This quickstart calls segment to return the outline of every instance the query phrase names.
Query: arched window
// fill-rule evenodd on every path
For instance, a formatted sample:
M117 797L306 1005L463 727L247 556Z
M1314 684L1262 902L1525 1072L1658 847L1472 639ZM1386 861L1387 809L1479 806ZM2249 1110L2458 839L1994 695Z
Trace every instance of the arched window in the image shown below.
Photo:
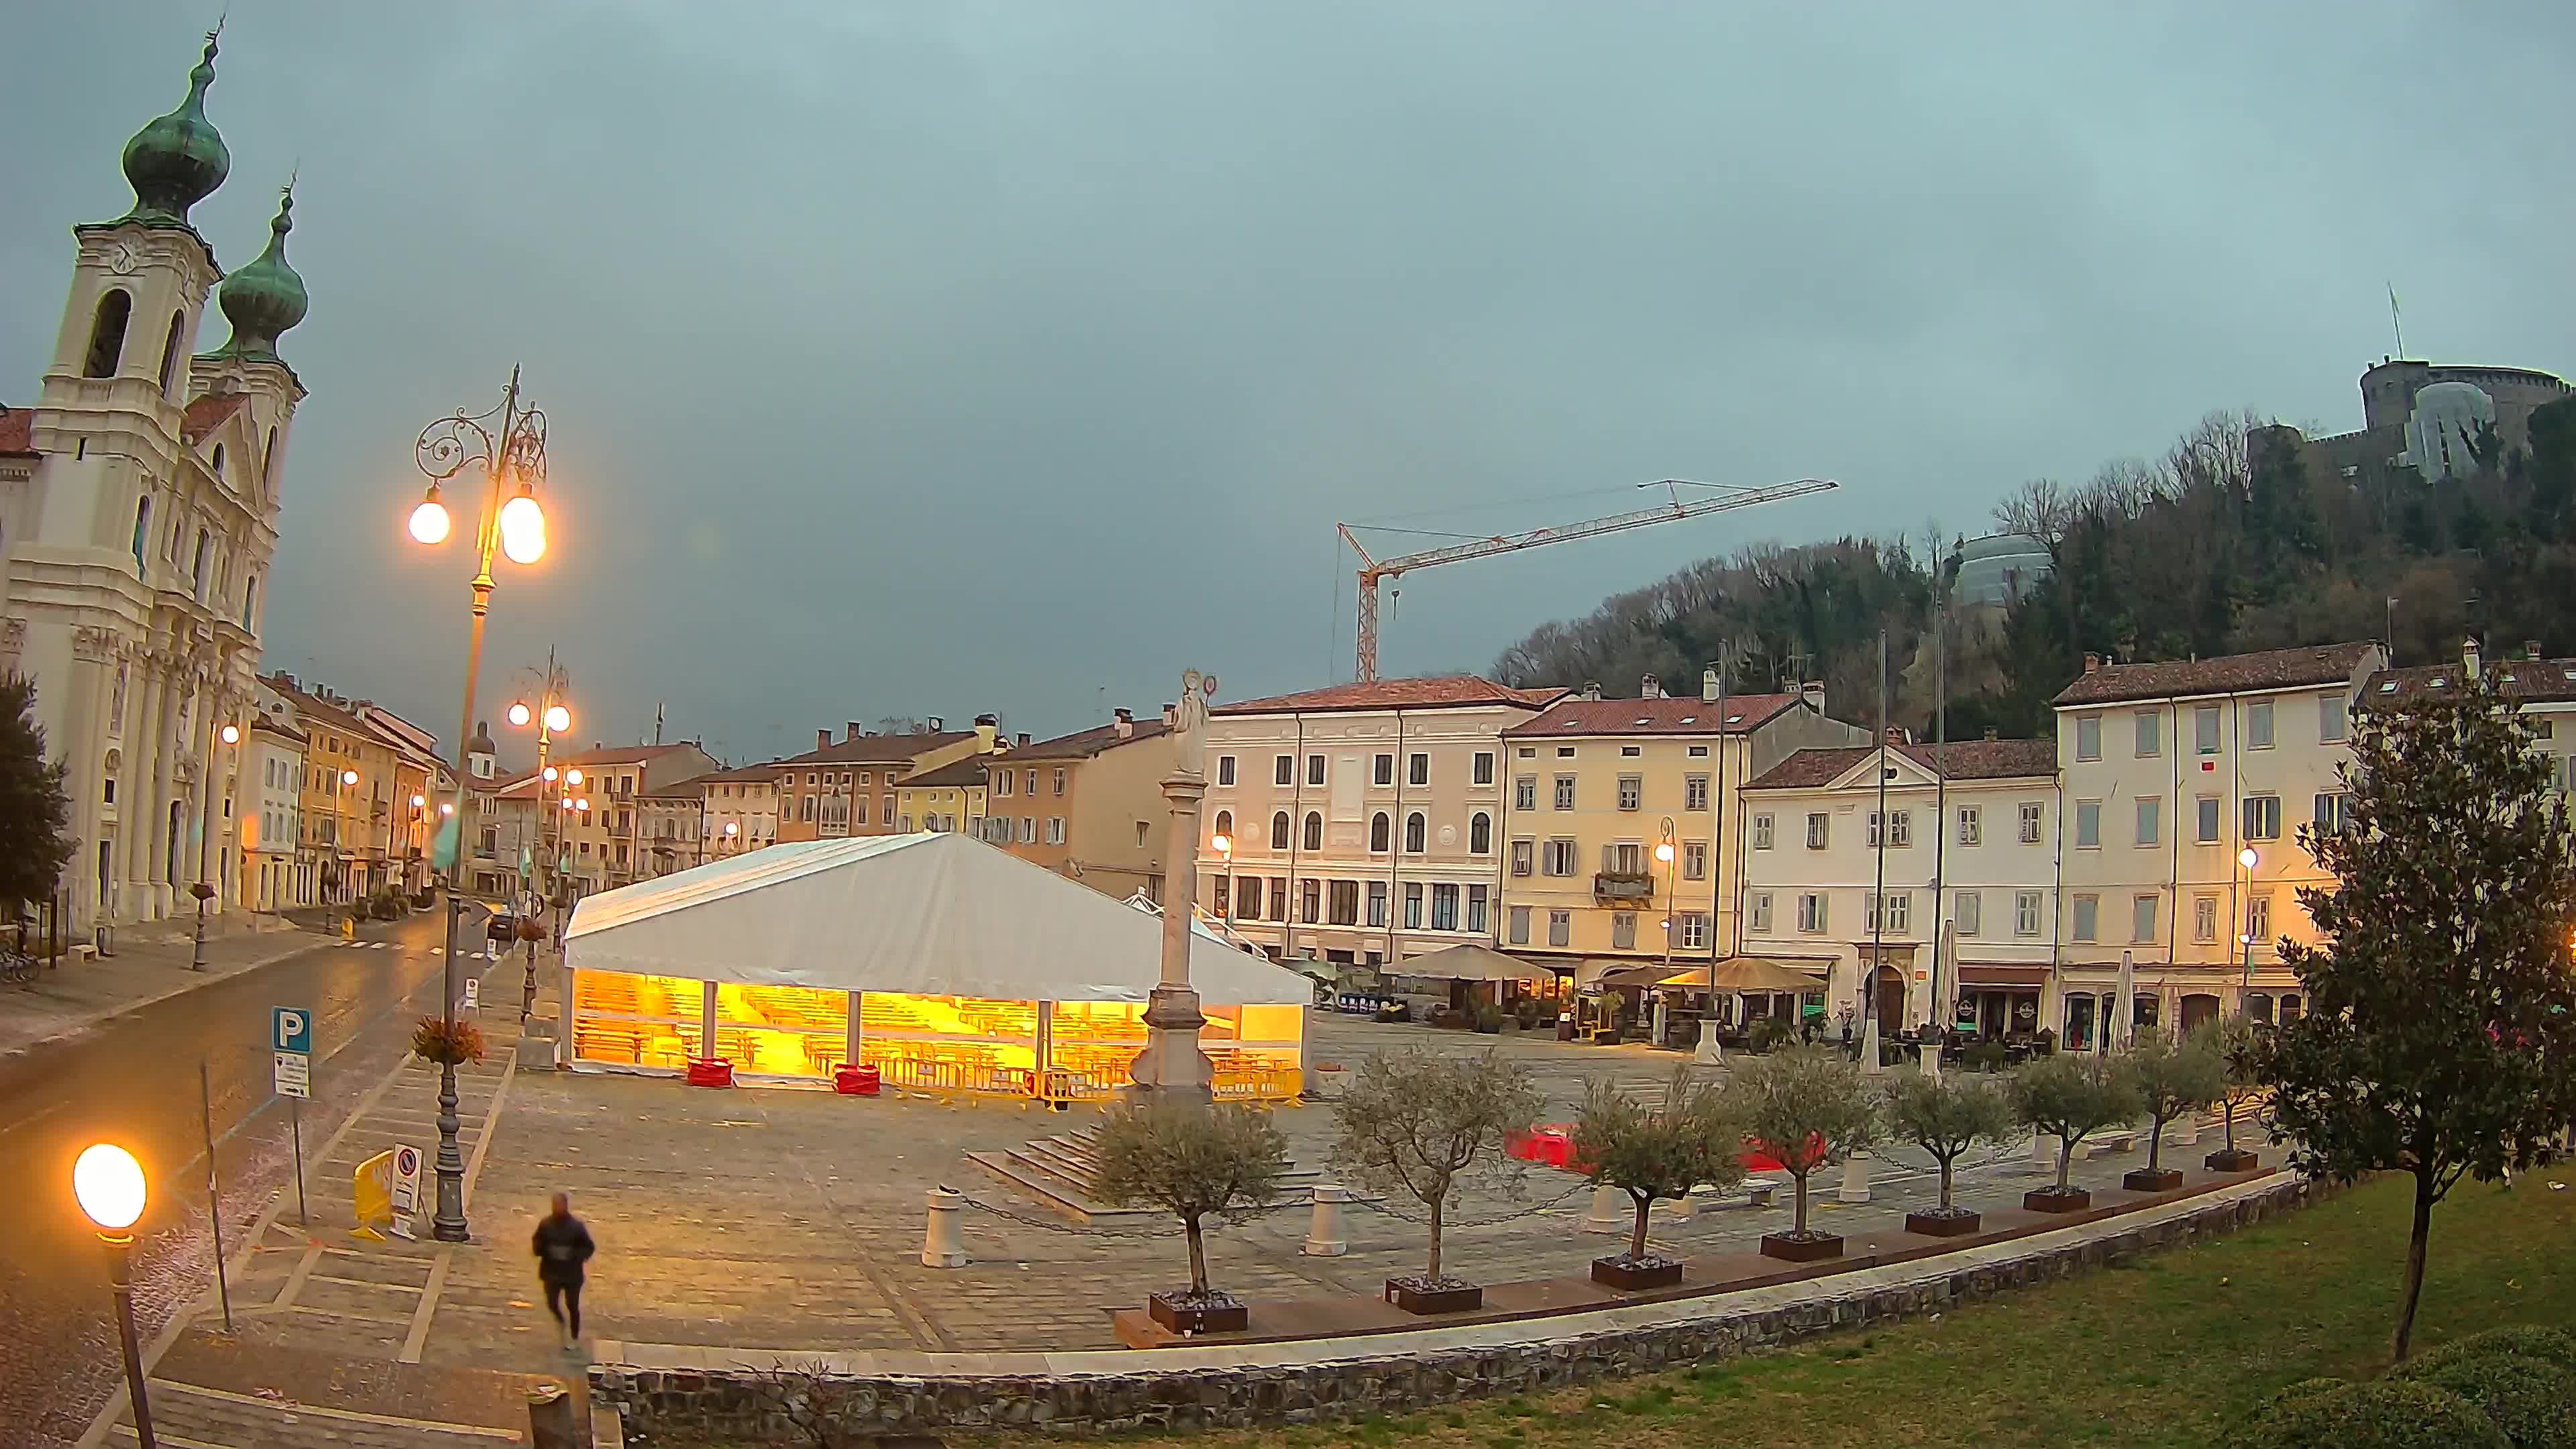
M252 573L247 580L244 593L241 623L246 632L255 630L255 619L259 585L259 579L257 573Z
M1482 855L1491 852L1492 820L1486 812L1477 812L1471 817L1470 832L1470 854Z
M139 569L145 566L147 542L150 536L151 497L147 494L138 499L132 538L132 552Z
M260 464L260 473L263 491L274 487L278 440L276 427L272 426L266 433Z
M219 481L224 477L225 451L221 443L217 443L211 453L210 470Z
M1271 848L1276 851L1284 851L1289 848L1291 827L1289 814L1282 811L1274 814L1271 824Z
M1426 817L1420 811L1408 814L1405 826L1405 850L1409 853L1422 853L1426 848Z
M131 310L131 295L122 289L111 289L102 296L95 313L93 327L84 367L84 377L105 378L114 376L120 361Z
M160 366L160 386L165 395L171 393L176 383L176 367L180 354L182 334L185 318L184 312L174 312L170 320Z
M1390 850L1391 830L1390 816L1383 811L1375 814L1372 820L1370 835L1370 850L1379 854Z
M197 534L191 570L192 590L194 597L200 602L204 601L211 547L211 539L208 530L201 527Z
M1221 810L1216 814L1213 829L1213 835L1232 838L1232 817L1230 811Z
M1303 833L1303 849L1310 852L1322 850L1322 818L1319 812L1310 812L1305 817Z

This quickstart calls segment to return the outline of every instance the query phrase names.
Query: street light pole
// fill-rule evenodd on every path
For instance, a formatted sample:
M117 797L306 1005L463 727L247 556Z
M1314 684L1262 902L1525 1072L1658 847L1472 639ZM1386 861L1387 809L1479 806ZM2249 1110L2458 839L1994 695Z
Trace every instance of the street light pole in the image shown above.
M132 1225L139 1219L146 1197L146 1184L139 1164L125 1148L103 1143L84 1149L73 1166L73 1187L79 1206L95 1225L107 1255L134 1430L141 1449L155 1449L156 1439L150 1418L145 1377L133 1312L131 1273Z
M2260 860L2257 852L2249 845L2240 851L2238 862L2246 871L2246 883L2241 896L2243 903L2238 924L2243 960L2238 1011L2241 1015L2245 1009L2245 997L2250 991L2251 960L2256 940L2251 927L2251 888L2254 872Z
M519 369L515 365L497 412L497 434L483 423L494 414L456 414L428 425L416 441L416 464L430 480L423 500L411 513L408 532L418 541L431 546L445 540L450 527L439 484L471 466L482 466L489 489L475 535L476 571L471 583L469 639L456 748L458 830L462 831L476 688L486 620L495 583L491 566L496 547L520 565L535 564L546 550L544 515L532 492L545 475L545 415L519 404ZM460 1125L454 1063L441 1063L433 1238L442 1242L464 1242L470 1235L462 1199L465 1165L458 1137ZM461 839L447 862L446 947L442 963L442 1022L451 1041L455 1031L457 938L463 905L459 891ZM506 479L516 480L517 492L504 499Z
M213 893L206 880L206 867L210 834L213 822L212 811L204 807L211 803L213 783L213 761L210 753L202 787L200 828L200 850L196 883L191 892L196 897L196 918L190 971L204 971L205 918L207 902ZM218 731L219 740L226 746L237 746L241 733L236 725L226 722Z

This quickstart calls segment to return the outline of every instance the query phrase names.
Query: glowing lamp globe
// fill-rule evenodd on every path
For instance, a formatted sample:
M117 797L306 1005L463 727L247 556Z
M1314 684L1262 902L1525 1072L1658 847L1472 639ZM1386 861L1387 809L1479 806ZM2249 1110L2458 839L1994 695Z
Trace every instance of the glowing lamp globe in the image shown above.
M1675 853L1672 844L1667 842L1657 844L1654 853L1656 859L1660 862L1668 863L1672 861Z
M523 492L504 504L497 519L503 552L513 561L524 565L539 562L546 550L546 530L542 508L532 496Z
M85 1149L76 1160L73 1171L73 1190L83 1212L101 1229L118 1233L132 1226L140 1217L147 1197L144 1173L131 1153L119 1146L100 1142Z
M1231 837L1223 833L1218 833L1212 837L1212 848L1222 855L1230 854L1232 843Z
M2246 870L2250 871L2256 868L2258 861L2258 854L2251 846L2240 851L2239 862Z
M587 812L591 808L591 804L587 797L580 797L575 803L575 808L581 811Z
M416 793L411 797L410 802L411 806L416 810L424 807L426 802L423 796Z
M565 775L566 783L576 787L583 783L584 777L582 771L576 767L568 769Z
M230 724L226 724L221 728L219 737L226 746L237 744L240 738L240 732L237 726Z
M455 804L451 801L443 801L440 805L440 813L444 816L452 816L455 811Z
M450 515L443 504L433 496L419 503L409 516L407 527L411 537L421 544L434 545L441 543L448 537L451 527Z
M532 712L524 702L513 702L509 707L507 714L508 722L515 727L525 727L532 717Z
M354 770L344 771L341 782L346 786L353 787L359 783L359 776Z
M545 711L545 722L549 731L556 732L568 731L571 725L571 719L567 708L561 705L552 705Z

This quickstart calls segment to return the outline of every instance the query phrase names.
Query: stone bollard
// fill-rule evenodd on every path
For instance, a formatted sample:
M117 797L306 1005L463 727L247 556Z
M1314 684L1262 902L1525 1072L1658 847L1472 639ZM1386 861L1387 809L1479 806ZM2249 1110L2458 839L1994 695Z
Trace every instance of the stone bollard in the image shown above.
M527 1390L531 1449L578 1449L576 1406L573 1398L560 1382L547 1382Z
M1691 1221L1696 1215L1698 1200L1694 1190L1686 1190L1677 1198L1668 1200L1671 1204L1669 1219L1676 1223Z
M1920 1055L1922 1075L1936 1081L1941 1078L1940 1050L1937 1044L1925 1046Z
M2175 1140L2177 1146L2188 1147L2195 1146L2199 1140L2200 1130L2200 1112L2196 1109L2185 1112L2176 1124L2180 1130Z
M2031 1158L2033 1166L2047 1173L2053 1174L2057 1166L2059 1145L2051 1135L2035 1128Z
M1589 1233L1623 1234L1629 1231L1633 1216L1633 1201L1625 1190L1605 1185L1597 1188L1582 1229Z
M962 1246L960 1221L964 1199L962 1194L944 1187L935 1187L927 1193L927 1212L921 1259L922 1265L935 1268L957 1268L965 1266L970 1261Z
M1866 1203L1871 1200L1868 1153L1855 1151L1845 1161L1843 1178L1838 1194L1838 1201L1848 1204Z
M1309 1256L1339 1256L1348 1253L1344 1205L1353 1200L1354 1194L1347 1185L1317 1184L1312 1189L1312 1206L1309 1231L1301 1247L1302 1254Z

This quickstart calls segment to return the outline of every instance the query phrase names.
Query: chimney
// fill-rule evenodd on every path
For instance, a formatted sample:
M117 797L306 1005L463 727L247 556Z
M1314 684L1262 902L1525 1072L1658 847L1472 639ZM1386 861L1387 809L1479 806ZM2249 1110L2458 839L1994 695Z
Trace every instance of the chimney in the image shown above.
M1997 726L1987 726L1983 732L1983 739L1990 742L1998 740L1999 736Z
M1902 745L1907 743L1906 732L1901 726L1889 725L1886 729L1886 743L1890 745Z
M2102 663L2101 655L2092 651L2086 651L2083 657L2085 674L2090 675L2098 672Z
M2462 666L2464 675L2471 680L2479 676L2481 664L2479 639L2472 633L2464 636L2462 647Z
M828 728L817 728L817 750L828 748L833 743Z
M1031 735L1027 732L1019 732L1015 737L1015 746L1024 748L1031 744Z
M1643 699L1659 699L1665 696L1658 676L1650 673L1642 676L1640 696Z
M1113 727L1116 737L1123 739L1132 738L1134 731L1134 722L1131 709L1120 707L1115 709Z
M1581 696L1585 701L1598 701L1602 698L1600 682L1596 680L1588 680L1584 685Z
M1177 728L1177 707L1175 703L1167 702L1162 706L1161 717L1167 730Z
M2533 639L2524 641L2525 658L2532 661L2538 661L2542 659L2543 655L2540 641Z
M1719 699L1721 686L1717 669L1713 668L1704 669L1701 688L1701 698L1704 703L1715 703Z
M863 731L860 722L854 721L845 721L845 741L853 741L863 736Z
M991 713L977 715L974 721L974 728L980 752L990 753L995 750L999 736L998 715Z

